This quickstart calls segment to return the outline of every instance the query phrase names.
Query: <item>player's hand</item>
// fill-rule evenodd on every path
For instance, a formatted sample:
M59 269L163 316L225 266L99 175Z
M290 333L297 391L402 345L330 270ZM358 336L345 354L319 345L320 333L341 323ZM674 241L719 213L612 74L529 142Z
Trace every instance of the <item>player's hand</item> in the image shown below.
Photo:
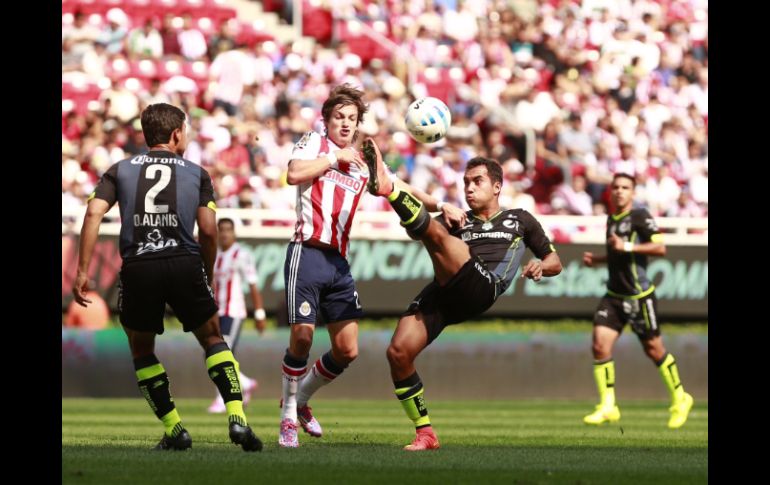
M72 289L75 301L80 305L87 308L87 303L91 303L91 300L87 299L85 295L86 295L89 290L89 282L87 274L78 272Z
M584 265L588 267L592 267L594 262L594 256L592 252L584 252L583 254L583 258L582 260Z
M255 326L259 335L261 335L264 333L266 326L266 320L264 319L258 319L260 320L255 319Z
M609 246L613 251L623 252L624 248L624 243L623 239L619 237L615 234L611 234L607 240Z
M345 162L353 164L357 166L360 170L364 171L368 170L367 165L361 157L360 153L356 150L352 148L347 148L335 151L338 162Z
M541 260L533 259L526 265L522 273L521 278L528 278L537 282L541 280L543 273L542 264Z
M461 227L465 224L467 217L466 212L459 208L449 203L445 203L442 207L442 211L444 219L448 226L453 227Z

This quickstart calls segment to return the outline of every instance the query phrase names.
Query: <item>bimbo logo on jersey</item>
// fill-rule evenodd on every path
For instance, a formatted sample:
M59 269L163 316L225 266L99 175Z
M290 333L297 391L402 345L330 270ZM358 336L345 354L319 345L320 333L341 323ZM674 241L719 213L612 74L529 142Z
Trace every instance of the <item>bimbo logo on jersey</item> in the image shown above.
M329 170L322 176L322 180L331 182L351 192L358 193L362 186L362 181L335 170Z

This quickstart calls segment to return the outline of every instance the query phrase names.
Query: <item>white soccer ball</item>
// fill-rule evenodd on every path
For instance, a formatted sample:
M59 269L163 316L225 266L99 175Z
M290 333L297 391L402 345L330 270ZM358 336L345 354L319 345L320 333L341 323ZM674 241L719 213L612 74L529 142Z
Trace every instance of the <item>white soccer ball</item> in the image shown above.
M451 124L451 114L449 109L443 101L433 97L426 97L417 99L411 103L407 110L405 118L405 124L408 131L412 138L421 143L433 143L438 141L445 136Z

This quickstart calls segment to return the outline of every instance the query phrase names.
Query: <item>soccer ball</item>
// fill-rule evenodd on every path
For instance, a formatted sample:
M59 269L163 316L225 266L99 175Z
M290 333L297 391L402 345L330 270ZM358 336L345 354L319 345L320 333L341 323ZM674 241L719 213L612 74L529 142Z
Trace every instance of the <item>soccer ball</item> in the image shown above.
M411 103L407 110L405 118L405 124L408 131L412 138L421 143L433 143L438 141L446 135L447 131L451 124L451 113L445 103L438 99L433 97L425 97L417 99Z

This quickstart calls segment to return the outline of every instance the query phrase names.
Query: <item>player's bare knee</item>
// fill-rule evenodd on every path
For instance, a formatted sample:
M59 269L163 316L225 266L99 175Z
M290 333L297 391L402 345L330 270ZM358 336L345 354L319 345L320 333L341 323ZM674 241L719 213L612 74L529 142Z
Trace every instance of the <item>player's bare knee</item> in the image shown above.
M654 362L660 362L663 358L667 352L662 347L650 346L644 346L644 350L647 356Z
M592 350L593 356L595 360L603 360L609 358L611 355L611 348L608 346L598 342L594 342L592 346Z
M386 351L386 355L391 367L400 368L405 366L408 364L409 358L407 352L401 347L395 344L391 343L388 347Z
M358 350L357 346L352 347L339 349L335 353L335 360L340 360L339 364L347 365L354 361L358 355Z

